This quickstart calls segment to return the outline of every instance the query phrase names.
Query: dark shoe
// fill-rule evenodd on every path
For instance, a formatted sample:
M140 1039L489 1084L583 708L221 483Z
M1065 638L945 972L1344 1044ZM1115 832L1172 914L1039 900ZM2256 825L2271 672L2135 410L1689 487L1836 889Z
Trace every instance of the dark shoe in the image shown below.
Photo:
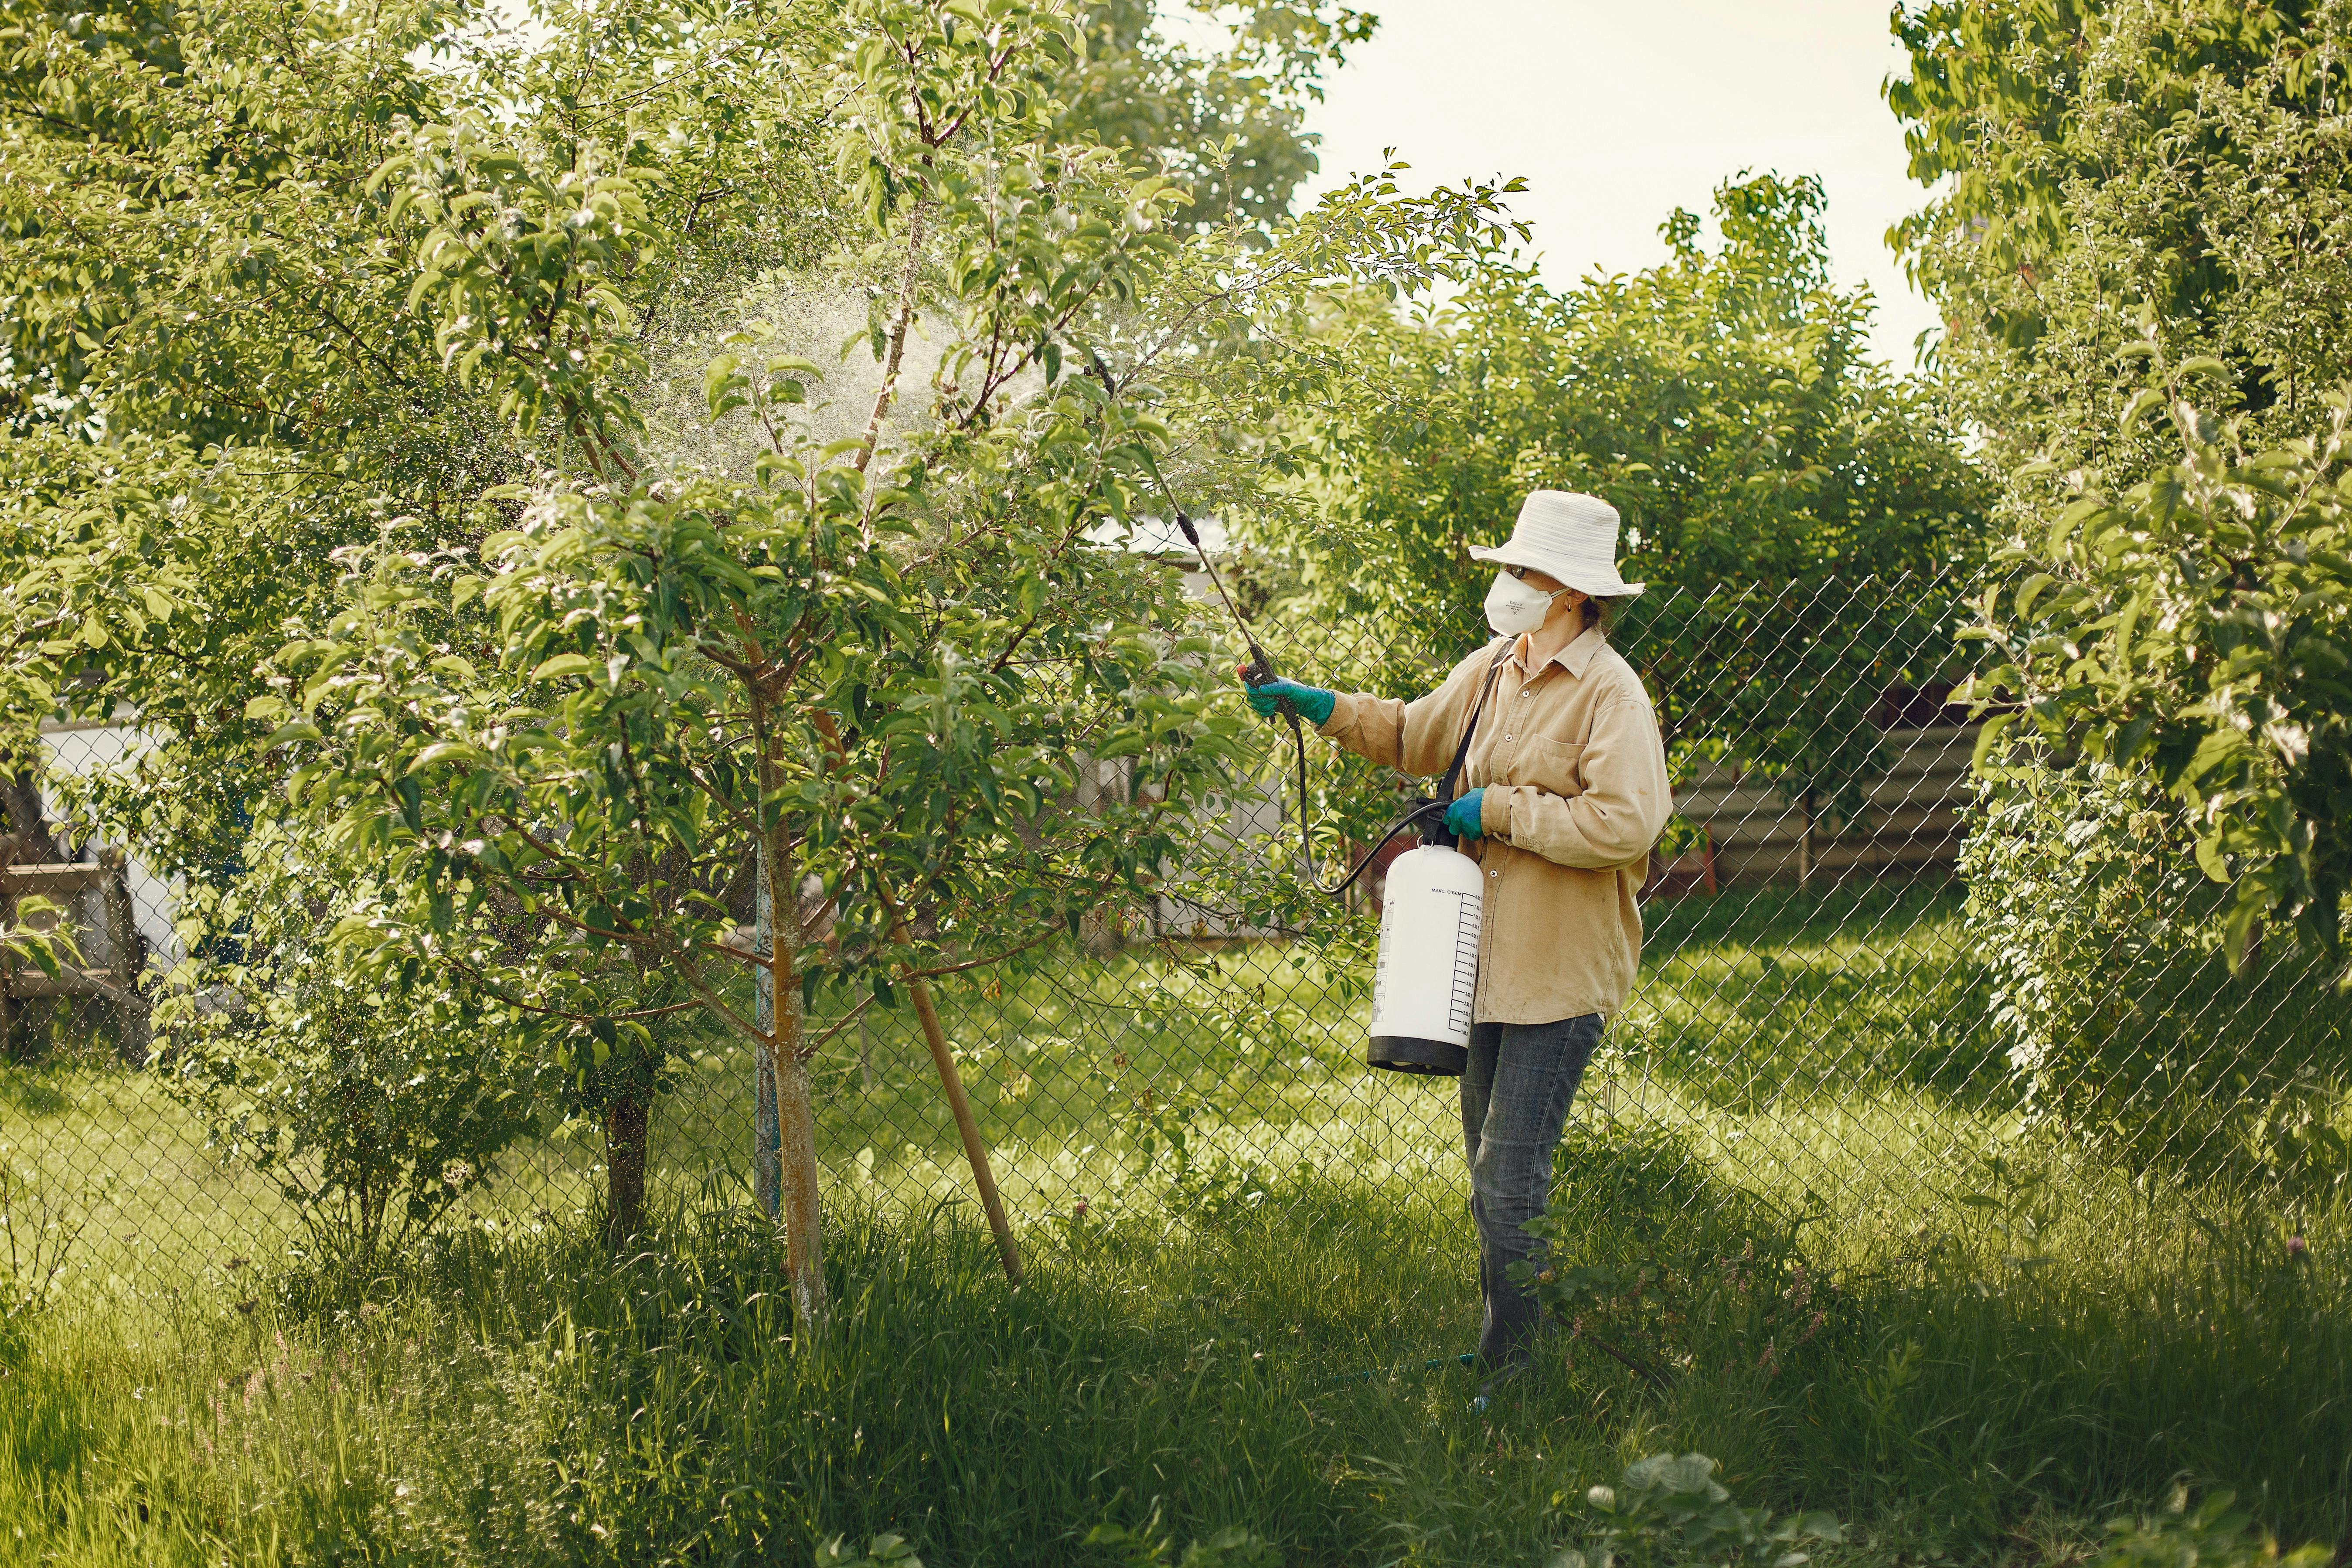
M1483 1414L1490 1410L1499 1395L1510 1391L1510 1386L1524 1379L1531 1368L1531 1361L1525 1353L1507 1359L1492 1372L1470 1404L1474 1412Z

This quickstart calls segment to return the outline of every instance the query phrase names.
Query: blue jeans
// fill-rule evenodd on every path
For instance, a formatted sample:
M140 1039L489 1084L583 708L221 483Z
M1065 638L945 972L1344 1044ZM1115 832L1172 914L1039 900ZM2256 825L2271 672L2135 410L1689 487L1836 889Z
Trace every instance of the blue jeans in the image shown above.
M1472 1032L1460 1087L1465 1142L1472 1185L1471 1205L1480 1241L1480 1286L1485 1312L1478 1353L1491 1365L1525 1358L1540 1324L1541 1310L1531 1289L1512 1282L1507 1268L1518 1260L1540 1264L1544 1245L1522 1227L1546 1211L1554 1153L1580 1078L1602 1034L1603 1017L1592 1014L1541 1025L1478 1024Z

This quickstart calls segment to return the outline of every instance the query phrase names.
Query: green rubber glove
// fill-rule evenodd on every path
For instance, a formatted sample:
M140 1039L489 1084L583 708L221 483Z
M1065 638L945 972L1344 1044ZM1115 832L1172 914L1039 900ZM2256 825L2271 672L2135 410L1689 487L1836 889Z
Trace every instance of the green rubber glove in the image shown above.
M1469 791L1454 798L1448 805L1444 816L1444 826L1458 838L1468 839L1482 837L1483 786Z
M1318 728L1329 720L1336 706L1336 693L1281 678L1262 685L1245 686L1247 700L1253 710L1261 716L1271 717L1279 711L1277 698L1287 698L1301 717Z

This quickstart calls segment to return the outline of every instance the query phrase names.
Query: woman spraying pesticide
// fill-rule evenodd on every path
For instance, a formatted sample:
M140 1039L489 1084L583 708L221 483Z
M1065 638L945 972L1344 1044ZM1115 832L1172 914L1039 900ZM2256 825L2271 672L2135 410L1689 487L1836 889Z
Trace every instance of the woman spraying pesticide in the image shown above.
M1484 605L1496 639L1459 663L1437 689L1409 703L1276 680L1248 688L1250 705L1269 716L1286 700L1321 734L1370 761L1423 777L1445 772L1468 731L1462 792L1444 818L1484 880L1473 1016L1460 1091L1485 1314L1478 1352L1489 1366L1507 1372L1525 1363L1541 1313L1531 1290L1508 1279L1511 1263L1538 1260L1539 1243L1522 1227L1546 1209L1552 1159L1579 1082L1609 1016L1621 1009L1638 968L1642 927L1635 897L1652 848L1672 811L1657 717L1639 677L1607 641L1606 605L1643 591L1621 579L1615 563L1620 517L1609 504L1588 495L1538 489L1527 497L1508 542L1469 552L1501 567Z

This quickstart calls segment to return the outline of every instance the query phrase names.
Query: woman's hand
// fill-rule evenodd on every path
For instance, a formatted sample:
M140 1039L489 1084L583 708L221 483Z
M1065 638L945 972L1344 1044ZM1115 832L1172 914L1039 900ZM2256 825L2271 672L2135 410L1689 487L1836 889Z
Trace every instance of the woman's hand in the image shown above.
M1259 716L1273 717L1279 710L1278 699L1286 698L1301 717L1318 727L1329 721L1336 704L1336 693L1281 678L1260 685L1244 684L1248 703Z
M1444 826L1458 838L1469 839L1481 837L1483 832L1482 816L1484 787L1470 790L1450 801L1444 816Z

